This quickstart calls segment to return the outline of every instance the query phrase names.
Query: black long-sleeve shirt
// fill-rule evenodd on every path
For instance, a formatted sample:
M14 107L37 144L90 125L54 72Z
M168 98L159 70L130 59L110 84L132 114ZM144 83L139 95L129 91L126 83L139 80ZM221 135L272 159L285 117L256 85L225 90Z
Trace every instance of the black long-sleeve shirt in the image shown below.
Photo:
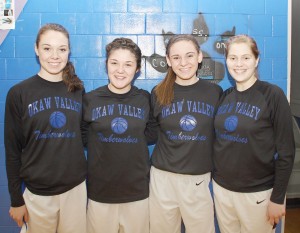
M289 178L292 170L295 153L295 148L293 134L291 113L289 105L283 91L278 87L269 83L257 80L255 84L247 90L240 92L233 87L224 92L215 119L216 142L214 146L214 161L215 169L213 177L216 182L223 187L229 190L237 192L257 192L273 188L271 201L279 204L283 204Z
M213 126L215 110L221 94L223 90L217 85L201 79L196 83L188 86L181 86L175 83L174 86L174 101L168 106L160 106L156 100L155 92L152 90L152 104L154 116L159 124L158 139L152 155L152 165L157 168L163 170L181 174L199 175L212 171L212 157L214 134L214 130Z
M88 130L84 137L84 141L87 142L88 160L88 197L95 201L106 203L122 203L136 201L144 199L149 196L149 155L147 141L151 142L155 141L155 134L149 122L151 121L150 104L150 94L143 90L133 86L129 92L124 94L116 94L110 91L106 85L84 95L83 105L84 121L88 126Z
M82 91L68 92L66 85L62 82L50 82L43 79L37 75L21 82L10 89L7 95L5 111L5 137L6 165L8 181L8 185L11 198L11 207L17 207L23 205L24 201L22 195L22 182L24 181L27 188L33 193L40 195L57 195L69 190L82 182L86 179L86 160L84 155L83 146L81 138L80 125L82 114Z

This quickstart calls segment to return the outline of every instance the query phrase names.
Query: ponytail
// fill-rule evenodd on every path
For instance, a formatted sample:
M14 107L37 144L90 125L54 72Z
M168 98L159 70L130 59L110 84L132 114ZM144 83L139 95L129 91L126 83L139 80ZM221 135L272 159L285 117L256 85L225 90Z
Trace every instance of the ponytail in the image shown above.
M62 77L63 81L67 87L67 88L69 92L73 92L77 90L83 90L83 83L76 74L75 71L75 69L72 63L73 62L68 61L63 71Z
M154 91L157 98L157 100L160 106L165 106L170 105L174 98L174 84L176 79L176 75L173 70L172 67L168 67L168 69L166 77L155 87Z

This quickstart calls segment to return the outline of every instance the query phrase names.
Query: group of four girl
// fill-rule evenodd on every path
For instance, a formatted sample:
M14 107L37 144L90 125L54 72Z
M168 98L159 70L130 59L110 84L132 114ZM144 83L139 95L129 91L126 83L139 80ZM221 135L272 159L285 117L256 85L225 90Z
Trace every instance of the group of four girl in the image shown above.
M219 86L197 78L197 71L203 59L199 45L192 35L175 35L169 41L166 48L166 57L169 68L166 77L152 91L151 95L146 91L133 86L133 81L139 74L141 66L141 50L131 39L117 38L106 46L106 66L109 84L85 94L82 82L76 75L69 59L70 49L69 34L60 24L47 24L40 29L36 40L35 51L40 63L40 70L38 74L12 87L7 96L5 114L5 140L7 173L11 203L10 214L24 232L41 233L150 233L180 233L182 220L187 233L214 233L214 207L221 233L249 232L262 233L271 232L285 212L284 202L286 189L294 158L294 145L289 106L284 94L278 87L259 80L257 70L259 55L255 41L246 35L232 37L227 43L226 60L228 70L237 84L223 93ZM155 144L150 163L148 144ZM211 174L213 178L214 202L210 190ZM88 153L87 166L83 148L85 145ZM87 193L85 183L87 177ZM22 186L25 182L25 192Z

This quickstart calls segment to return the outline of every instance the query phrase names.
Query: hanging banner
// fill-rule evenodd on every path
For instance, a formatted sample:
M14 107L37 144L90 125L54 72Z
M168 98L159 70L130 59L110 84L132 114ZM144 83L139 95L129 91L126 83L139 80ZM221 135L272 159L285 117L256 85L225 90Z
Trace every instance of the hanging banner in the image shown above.
M14 0L0 0L0 29L14 29L15 27L15 13L14 4Z

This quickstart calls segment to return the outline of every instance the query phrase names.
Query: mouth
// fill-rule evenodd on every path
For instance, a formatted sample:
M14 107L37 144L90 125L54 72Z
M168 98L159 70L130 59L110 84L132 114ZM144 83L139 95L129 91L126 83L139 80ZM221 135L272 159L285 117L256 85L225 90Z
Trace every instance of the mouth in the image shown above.
M60 62L49 62L50 65L54 67L56 67L60 65Z
M127 78L124 76L115 76L114 75L115 79L119 80L123 80Z
M181 72L186 73L190 71L190 68L183 68L179 69Z
M244 69L234 69L234 72L238 74L241 74L246 72L248 70Z

